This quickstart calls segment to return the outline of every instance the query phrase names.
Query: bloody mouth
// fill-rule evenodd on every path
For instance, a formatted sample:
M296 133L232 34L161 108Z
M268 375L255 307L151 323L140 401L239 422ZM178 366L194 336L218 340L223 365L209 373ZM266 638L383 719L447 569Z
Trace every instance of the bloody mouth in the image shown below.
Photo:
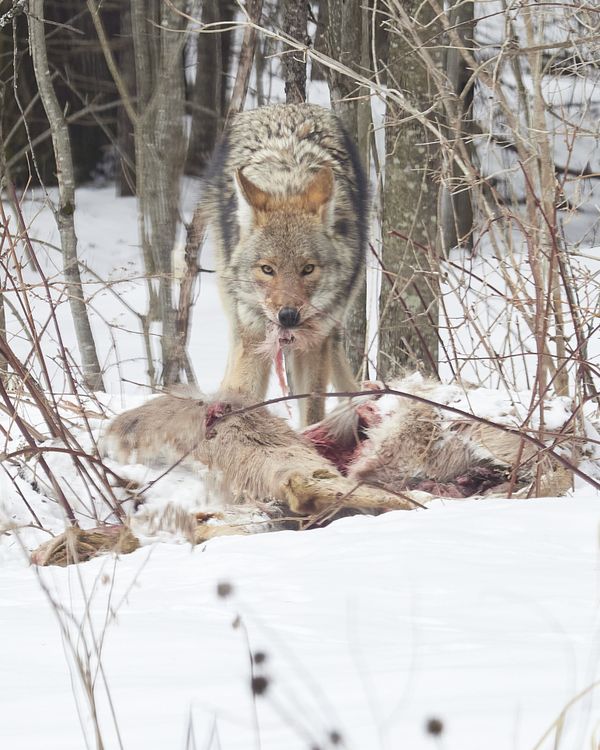
M278 339L280 347L284 348L292 345L295 341L295 337L292 331L288 329L281 328L278 333Z
M292 329L285 328L271 321L267 322L264 341L257 344L257 351L272 360L280 349L286 352L295 351L306 351L320 344L326 334L320 327L318 321L310 320L297 327Z

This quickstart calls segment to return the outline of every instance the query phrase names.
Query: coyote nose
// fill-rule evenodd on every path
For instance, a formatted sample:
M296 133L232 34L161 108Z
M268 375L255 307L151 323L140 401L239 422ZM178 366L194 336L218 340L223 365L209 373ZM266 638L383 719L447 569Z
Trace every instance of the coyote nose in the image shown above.
M300 319L300 315L299 310L289 307L283 307L278 314L278 318L281 325L286 328L292 328L298 326Z

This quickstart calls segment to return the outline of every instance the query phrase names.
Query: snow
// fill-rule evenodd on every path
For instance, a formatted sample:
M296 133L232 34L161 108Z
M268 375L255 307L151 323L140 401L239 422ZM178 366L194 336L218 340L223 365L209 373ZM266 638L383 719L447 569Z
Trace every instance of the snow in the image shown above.
M531 750L568 701L598 678L600 505L596 496L530 501L482 500L440 503L428 510L343 519L322 530L215 539L199 547L158 544L117 560L107 556L72 568L35 571L13 562L0 567L0 665L0 746L18 750L84 747L74 703L78 704L89 746L94 746L88 706L73 660L37 576L63 608L61 615L79 654L89 649L104 748L119 748L107 702L107 685L124 748L199 747L281 749L332 747L326 733L339 731L347 748L434 748L437 743L423 731L427 720L437 716L445 727L439 746L449 750ZM592 692L569 711L559 748L588 748L599 717L597 696ZM270 679L266 694L256 699L256 718L250 688L249 652L264 651L267 661L254 669ZM217 598L216 586L226 581L234 587L230 598ZM92 634L102 650L102 674L97 674ZM191 725L197 745L184 743ZM207 742L214 725L220 741ZM539 748L553 748L553 734Z

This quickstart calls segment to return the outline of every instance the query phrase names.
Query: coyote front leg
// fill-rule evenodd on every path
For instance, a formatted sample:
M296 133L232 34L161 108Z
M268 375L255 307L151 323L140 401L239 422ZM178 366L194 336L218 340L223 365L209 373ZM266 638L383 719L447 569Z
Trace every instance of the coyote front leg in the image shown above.
M271 364L267 358L261 356L257 351L257 341L239 336L232 341L225 375L221 384L220 393L224 398L242 396L252 403L259 403L265 400L267 391Z
M326 338L322 343L308 351L291 351L286 357L290 379L290 386L294 395L325 392L330 379L331 367L331 342ZM302 428L322 420L324 416L324 398L318 397L299 400L299 408Z
M334 388L343 391L358 391L358 386L353 376L339 336L339 332L334 331L321 345L307 352L291 352L286 358L291 388L294 394L317 393L325 392L329 382L333 382ZM301 399L299 405L302 427L317 423L324 418L324 398L319 398Z

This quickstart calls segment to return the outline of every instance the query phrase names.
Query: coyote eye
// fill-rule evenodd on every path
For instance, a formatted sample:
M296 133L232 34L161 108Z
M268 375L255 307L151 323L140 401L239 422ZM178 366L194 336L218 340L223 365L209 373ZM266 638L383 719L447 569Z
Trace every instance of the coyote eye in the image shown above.
M315 265L313 264L306 264L302 270L302 275L310 275L315 269Z
M266 265L261 265L261 271L266 275L272 276L275 273L273 267L265 264Z

